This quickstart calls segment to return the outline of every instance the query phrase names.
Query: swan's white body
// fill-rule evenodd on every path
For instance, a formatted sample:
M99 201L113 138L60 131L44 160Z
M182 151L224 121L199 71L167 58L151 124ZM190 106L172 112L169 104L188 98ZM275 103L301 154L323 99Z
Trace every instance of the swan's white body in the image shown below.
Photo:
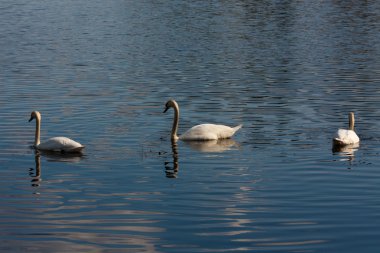
M41 150L60 151L71 152L80 151L84 148L81 144L73 140L66 137L53 137L42 143L41 143L35 147L38 147L36 148Z
M180 140L193 140L197 141L204 140L213 140L224 139L232 137L236 131L237 131L243 126L241 125L235 127L231 127L223 125L209 124L201 124L192 127L179 137Z
M353 130L339 129L335 134L334 138L334 142L337 144L342 145L348 145L358 143L360 140L357 134Z
M235 127L231 127L223 125L209 124L205 124L197 125L193 127L188 130L181 136L177 136L178 125L179 119L179 107L175 100L169 100L166 104L165 113L172 106L174 110L174 118L172 130L171 135L171 139L174 141L178 140L178 139L186 141L204 141L213 140L224 139L232 137L235 133L237 131L243 126L239 125Z
M351 112L349 114L349 129L339 129L335 134L333 138L333 141L334 145L349 145L357 143L361 142L357 134L355 133L354 128L354 122L355 122L354 118L354 114L355 113Z
M41 115L38 111L34 111L31 113L31 117L29 121L36 119L36 127L35 138L34 147L39 150L47 151L64 152L80 152L83 150L84 146L81 144L73 140L66 137L53 137L42 143L40 143L40 131L41 119Z

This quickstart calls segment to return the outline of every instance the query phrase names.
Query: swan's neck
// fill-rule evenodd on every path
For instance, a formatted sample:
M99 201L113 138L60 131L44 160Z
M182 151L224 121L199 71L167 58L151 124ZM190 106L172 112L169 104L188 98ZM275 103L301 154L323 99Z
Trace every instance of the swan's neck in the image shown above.
M40 117L36 117L36 126L35 137L35 141L34 146L37 147L40 143L40 131L41 119Z
M353 132L354 128L355 121L354 117L354 114L351 112L349 115L349 130L352 130Z
M177 104L175 104L174 108L173 106L174 112L174 117L172 129L171 134L171 139L172 141L176 141L180 138L177 135L178 126L179 122L179 108Z

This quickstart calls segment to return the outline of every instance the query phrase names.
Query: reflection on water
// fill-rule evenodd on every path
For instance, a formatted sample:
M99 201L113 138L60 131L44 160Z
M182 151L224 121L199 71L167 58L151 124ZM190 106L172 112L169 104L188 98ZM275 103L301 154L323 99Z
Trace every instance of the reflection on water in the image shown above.
M240 146L239 143L232 139L218 139L220 140L198 141L185 141L181 142L192 149L199 152L210 153L219 153L231 150ZM172 161L165 161L164 166L165 164L165 173L168 178L177 178L179 170L179 163L178 142L176 141L171 141L172 157Z
M358 149L360 145L359 143L353 143L355 144L343 145L333 145L332 151L336 154L339 153L345 154L343 155L347 156L354 156L354 154Z
M41 167L40 156L39 154L35 154L35 169L31 168L30 169L29 175L32 177L31 184L32 187L39 187L42 180L41 175ZM33 173L33 170L35 170L35 173Z
M354 161L355 156L355 152L359 150L358 149L360 145L359 143L353 143L355 144L343 145L335 145L333 144L332 150L333 154L338 156L341 157L340 161L348 161L348 168L349 170L352 166L352 162Z
M202 152L211 152L209 153L218 152L222 152L233 149L233 148L237 148L240 146L239 143L234 140L230 138L228 139L211 140L207 141L185 141L186 145L195 150Z
M78 153L59 153L51 151L48 151L34 150L35 164L35 169L30 167L29 171L29 175L32 177L31 184L32 187L39 187L41 184L42 179L41 174L42 174L41 169L41 156L42 156L47 158L46 162L56 162L75 163L79 162L82 158L84 154ZM35 194L40 194L37 192L35 192Z
M82 161L80 160L84 158L84 155L81 153L63 153L51 151L36 150L35 153L39 155L41 155L47 158L48 161L55 162L61 162L76 163Z
M175 141L171 141L172 153L172 158L173 160L171 162L167 161L165 163L165 169L166 177L169 178L177 178L179 169L179 163L177 142Z

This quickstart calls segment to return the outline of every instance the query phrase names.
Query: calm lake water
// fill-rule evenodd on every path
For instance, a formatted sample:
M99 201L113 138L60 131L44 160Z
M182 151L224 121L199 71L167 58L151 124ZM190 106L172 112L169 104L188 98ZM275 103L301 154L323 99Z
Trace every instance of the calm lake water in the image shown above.
M378 252L380 247L380 61L380 1L191 1L51 0L47 1L1 0L0 31L0 163L0 252ZM163 114L165 102L171 98L176 99L181 108L180 133L199 123L218 123L232 126L245 125L232 140L215 143L178 143L173 147L169 137L174 111ZM27 121L33 109L42 112L42 139L57 136L67 136L87 145L83 156L36 154L30 147L33 143L35 124ZM356 130L361 139L360 147L332 152L331 139L337 129L348 125L347 115L351 110L356 114Z

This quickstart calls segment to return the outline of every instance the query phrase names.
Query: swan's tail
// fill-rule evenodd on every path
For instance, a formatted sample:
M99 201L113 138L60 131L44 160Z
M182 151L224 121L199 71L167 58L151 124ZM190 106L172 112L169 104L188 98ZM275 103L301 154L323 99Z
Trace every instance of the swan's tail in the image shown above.
M336 146L344 146L344 142L338 138L333 138L333 145Z
M236 132L241 128L242 128L243 125L241 124L235 127L233 127L233 132L235 133Z
M71 149L66 152L70 153L81 153L85 147L86 146L82 146L78 147Z

